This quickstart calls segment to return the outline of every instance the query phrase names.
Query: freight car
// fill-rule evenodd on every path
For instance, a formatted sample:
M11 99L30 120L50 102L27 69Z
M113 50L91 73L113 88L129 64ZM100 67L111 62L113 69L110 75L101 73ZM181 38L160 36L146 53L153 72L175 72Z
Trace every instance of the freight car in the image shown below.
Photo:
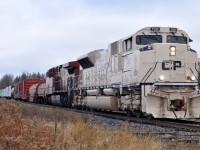
M29 78L27 79L23 80L25 81L21 81L19 82L14 85L13 96L14 99L18 99L26 101L29 101L29 88L34 84L39 83L43 83L44 81L40 79L36 78Z
M29 101L35 103L39 103L43 104L47 101L45 101L46 97L45 94L46 88L46 84L42 82L35 84L33 84L29 89Z
M3 90L1 88L0 93L0 98L3 97Z
M1 89L0 92L0 98L3 98L4 96L4 91L3 93L4 89Z
M0 90L0 97L2 97L10 99L12 96L12 88L13 90L12 86L9 86L5 88Z

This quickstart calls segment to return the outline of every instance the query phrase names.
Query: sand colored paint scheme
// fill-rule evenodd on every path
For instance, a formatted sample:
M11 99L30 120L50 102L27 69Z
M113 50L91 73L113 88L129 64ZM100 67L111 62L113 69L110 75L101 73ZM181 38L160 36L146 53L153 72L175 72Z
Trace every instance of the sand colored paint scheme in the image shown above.
M77 105L96 109L117 110L122 110L137 116L144 115L157 118L200 118L200 98L197 78L198 80L198 73L196 68L197 62L197 55L196 51L190 48L189 43L191 40L186 32L177 28L165 27L146 27L128 37L110 44L107 49L94 50L78 58L78 61L82 68L78 83L79 87L76 91L73 105Z

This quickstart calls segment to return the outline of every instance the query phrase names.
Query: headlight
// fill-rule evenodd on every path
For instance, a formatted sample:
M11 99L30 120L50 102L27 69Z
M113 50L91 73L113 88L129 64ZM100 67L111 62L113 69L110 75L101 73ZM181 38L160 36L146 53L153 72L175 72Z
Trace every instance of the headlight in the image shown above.
M192 82L193 81L197 79L196 78L193 74L191 77Z
M148 45L148 50L152 49L152 46L150 45Z
M176 49L177 48L173 46L171 47L170 48L171 51L175 51Z
M175 46L171 46L170 49L170 54L171 56L175 56L176 54L176 47Z
M162 82L163 81L165 77L163 76L165 75L160 75L159 78Z
M170 28L170 32L177 32L177 28Z

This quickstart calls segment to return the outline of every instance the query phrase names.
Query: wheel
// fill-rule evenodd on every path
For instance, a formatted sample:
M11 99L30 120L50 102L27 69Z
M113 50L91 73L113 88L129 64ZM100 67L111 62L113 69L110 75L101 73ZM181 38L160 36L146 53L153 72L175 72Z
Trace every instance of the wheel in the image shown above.
M147 119L149 119L149 120L154 118L153 115L149 114L151 115L147 115Z
M48 104L46 98L43 98L43 104L47 105Z
M89 107L86 107L86 111L89 111Z
M137 118L140 118L142 116L142 112L140 111L135 111L134 114Z
M129 118L132 114L132 111L130 110L126 110L126 113Z
M63 107L67 107L66 99L65 95L62 95L60 99L61 104Z
M36 103L40 103L40 99L38 97L36 100Z
M41 104L44 104L45 102L43 98L39 99L41 100Z

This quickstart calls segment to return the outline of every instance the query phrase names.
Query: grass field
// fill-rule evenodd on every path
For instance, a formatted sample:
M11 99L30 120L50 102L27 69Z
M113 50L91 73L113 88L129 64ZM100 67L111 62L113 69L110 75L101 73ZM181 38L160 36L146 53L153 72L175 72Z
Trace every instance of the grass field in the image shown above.
M150 137L144 137L139 139L133 135L127 127L114 129L109 131L104 127L92 123L86 118L81 118L81 117L71 113L67 114L60 110L56 109L52 109L33 106L32 105L20 104L14 101L0 100L0 149L17 150L52 150L109 150L152 150L167 149L167 147L162 144L159 144L155 142L154 138Z

